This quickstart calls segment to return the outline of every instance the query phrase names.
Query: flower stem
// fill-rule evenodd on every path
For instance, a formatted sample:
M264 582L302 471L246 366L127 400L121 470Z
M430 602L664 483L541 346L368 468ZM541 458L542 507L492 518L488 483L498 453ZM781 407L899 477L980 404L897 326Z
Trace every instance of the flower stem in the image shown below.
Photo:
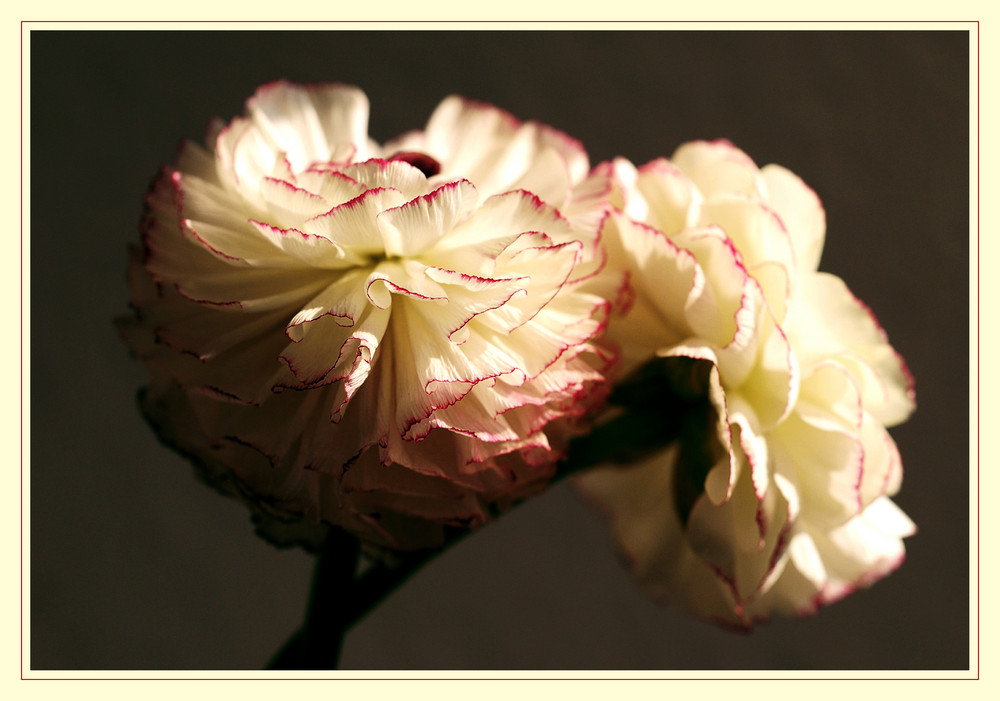
M268 665L268 669L298 670L315 669L336 669L343 638L351 623L349 608L360 549L357 538L338 528L333 528L330 532L318 557L308 606L304 624L286 643Z
M305 623L286 643L269 665L269 669L336 669L343 635L425 565L469 534L470 529L446 528L444 542L439 548L397 554L391 561L378 561L360 576L356 576L359 553L359 541L341 529L332 528L319 556ZM677 438L677 407L661 402L653 409L645 406L643 411L624 411L599 425L591 433L580 436L571 443L565 459L560 464L551 484L597 464L631 462L645 454L662 448Z
M566 457L560 464L549 487L572 475L599 464L628 463L653 450L661 449L677 437L674 422L665 422L663 413L647 412L641 415L627 412L618 415L587 434L579 437L571 443ZM439 548L399 554L393 563L376 562L356 581L352 598L353 605L346 626L352 627L430 561L455 545L473 531L460 528L446 529L443 544Z

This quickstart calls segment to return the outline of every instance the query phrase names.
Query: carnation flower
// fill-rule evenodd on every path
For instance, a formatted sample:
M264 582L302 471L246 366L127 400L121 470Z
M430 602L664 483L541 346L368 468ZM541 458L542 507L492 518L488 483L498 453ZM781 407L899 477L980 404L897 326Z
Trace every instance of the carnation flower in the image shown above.
M326 524L341 525L378 548L413 548L437 544L444 526L474 526L549 481L576 419L601 383L601 353L592 340L603 327L606 302L581 287L604 263L597 241L606 179L589 177L587 155L577 142L548 126L521 122L493 107L449 97L434 113L426 129L381 147L367 136L368 101L360 90L344 85L298 86L280 82L263 87L247 102L245 116L212 127L205 148L189 143L150 188L142 227L143 247L133 252L130 274L134 315L121 323L128 342L151 372L142 406L162 438L193 458L210 482L249 501L266 535L280 542L316 542Z
M759 170L748 156L726 142L694 142L681 147L670 161L659 159L637 169L622 158L599 168L614 175L614 212L602 231L610 252L602 289L618 301L607 334L621 349L624 394L658 381L656 404L678 407L676 425L663 428L678 437L671 447L633 465L600 468L579 478L581 489L608 517L622 551L640 582L649 590L704 617L742 628L772 613L805 614L891 572L904 559L903 537L914 533L914 525L889 499L900 487L902 468L896 446L884 427L904 421L914 408L912 379L870 311L834 276L816 271L825 235L825 216L818 198L797 176L775 164Z

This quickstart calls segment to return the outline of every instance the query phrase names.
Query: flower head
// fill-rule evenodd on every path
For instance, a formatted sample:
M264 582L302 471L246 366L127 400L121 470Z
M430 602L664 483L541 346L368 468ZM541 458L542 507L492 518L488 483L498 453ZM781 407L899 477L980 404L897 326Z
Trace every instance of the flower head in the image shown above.
M247 498L268 534L279 541L311 538L321 524L340 524L375 546L406 548L435 544L444 525L477 525L512 501L540 488L551 477L572 424L601 380L593 338L602 329L606 303L580 286L604 263L598 243L604 178L588 178L587 156L578 143L550 128L518 121L497 109L449 97L424 129L381 147L367 136L368 101L358 89L343 85L299 86L279 82L261 88L247 103L245 116L212 128L206 149L189 143L155 182L146 201L142 249L134 251L131 268L133 317L122 323L128 342L152 373L143 406L164 439L194 457L210 481Z
M609 338L621 348L623 374L638 373L646 383L652 373L661 384L662 400L686 405L674 446L635 465L597 470L579 479L584 492L608 515L619 542L642 584L705 617L743 628L772 613L804 613L878 578L899 564L904 554L901 538L914 532L913 524L889 499L900 487L902 462L885 428L906 419L914 407L912 379L869 310L852 296L840 279L817 270L825 233L825 216L817 196L787 169L772 165L759 170L747 155L726 142L696 142L682 146L670 161L659 159L639 168L621 159L599 167L613 176L615 213L603 227L610 260L600 285L617 299L617 311L609 325Z

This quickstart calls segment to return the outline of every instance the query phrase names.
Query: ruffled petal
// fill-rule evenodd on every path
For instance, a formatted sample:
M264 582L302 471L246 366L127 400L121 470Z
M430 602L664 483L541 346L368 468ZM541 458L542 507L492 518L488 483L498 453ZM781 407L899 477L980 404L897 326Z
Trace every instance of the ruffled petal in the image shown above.
M303 232L315 236L325 238L351 254L351 261L356 265L362 265L374 257L381 257L385 252L385 243L382 232L378 225L377 216L385 210L399 206L405 202L405 196L397 190L388 188L376 188L367 190L361 195L305 222L303 226Z
M159 433L200 464L211 482L248 502L267 537L318 543L326 526L342 525L374 548L425 548L442 543L445 526L469 527L481 524L550 480L579 419L595 407L610 354L594 341L605 326L607 302L581 284L598 273L605 262L598 230L606 213L607 178L590 176L586 154L577 142L545 125L519 122L496 108L456 99L445 100L423 132L411 133L384 150L367 138L368 102L358 89L339 85L299 86L280 81L263 87L248 101L245 116L211 127L209 151L189 145L149 192L143 224L143 251L131 257L134 316L121 324L123 334L150 370L155 384L146 407Z
M790 234L795 256L796 269L804 273L817 271L824 243L826 226L825 212L817 195L797 176L787 169L775 164L770 164L761 169L769 205L780 216L785 228Z
M339 85L315 86L299 86L281 81L260 88L247 103L248 112L254 125L278 150L286 155L293 170L305 170L311 163L333 161L350 146L350 153L357 158L364 158L359 152L367 144L368 101L363 92L351 86Z
M795 345L801 364L806 367L832 356L849 368L860 386L866 410L885 425L892 426L905 420L915 408L913 379L903 360L889 344L885 333L870 310L850 293L843 281L832 275L820 273L805 279L802 283L794 314L787 324L787 330Z
M675 151L671 159L672 163L690 179L706 199L721 194L750 197L759 191L760 183L760 174L752 159L745 153L725 140L710 141L697 141L684 144Z
M477 204L478 194L475 187L465 179L441 186L430 193L383 212L377 219L378 227L383 240L386 256L408 257L418 255L444 237L469 216Z
M597 168L612 183L608 203L615 208L600 231L608 252L606 270L589 284L614 302L607 335L621 350L624 372L661 381L664 401L684 401L675 446L644 463L642 472L602 470L599 478L581 478L584 491L605 511L642 584L707 618L744 628L772 614L802 615L884 575L901 561L904 538L912 533L912 524L886 498L900 488L903 464L886 427L905 419L913 409L913 380L874 318L837 277L816 272L825 233L825 215L817 196L795 176L777 165L758 169L748 156L725 141L684 144L669 163L660 159L638 168L620 158ZM686 375L702 377L679 394L672 383ZM643 490L656 488L671 497L653 506Z
M639 167L635 187L642 196L641 201L645 202L649 212L644 220L670 236L686 228L695 226L702 195L692 182L676 167L665 159L657 159Z

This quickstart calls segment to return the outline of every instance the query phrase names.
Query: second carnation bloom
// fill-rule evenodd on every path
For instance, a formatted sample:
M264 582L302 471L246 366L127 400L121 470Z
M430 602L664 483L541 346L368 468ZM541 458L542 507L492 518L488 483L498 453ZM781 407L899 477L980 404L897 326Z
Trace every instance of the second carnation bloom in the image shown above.
M903 561L902 538L913 533L913 524L889 499L900 487L902 464L886 427L904 421L914 408L912 378L868 309L852 296L840 279L817 271L825 234L825 216L818 197L794 174L775 164L758 169L751 159L726 141L684 144L670 160L657 160L638 168L621 158L600 168L613 176L615 213L602 230L610 257L601 288L618 302L607 335L620 347L623 382L658 380L661 402L689 407L667 431L679 436L669 448L634 464L597 470L578 480L585 494L608 516L620 548L640 581L653 595L663 596L703 617L742 629L775 613L804 614L884 575Z

